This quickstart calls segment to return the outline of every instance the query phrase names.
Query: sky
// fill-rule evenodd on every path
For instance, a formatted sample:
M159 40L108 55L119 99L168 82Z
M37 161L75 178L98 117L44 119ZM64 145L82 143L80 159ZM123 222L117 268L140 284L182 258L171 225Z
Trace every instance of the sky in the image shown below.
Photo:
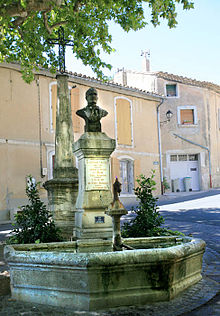
M179 5L177 18L178 24L175 29L169 29L165 20L160 25L155 28L150 23L143 29L139 31L126 33L116 24L110 24L110 32L113 38L112 42L112 46L116 51L110 55L106 54L102 58L113 66L111 71L105 70L104 75L111 76L119 69L124 68L128 70L142 71L142 63L141 50L150 50L150 65L151 71L162 71L202 81L209 81L220 85L220 0L194 0L194 9L183 11ZM89 76L95 76L90 67L83 66L81 62L74 57L70 50L67 50L66 61L67 70L79 73Z

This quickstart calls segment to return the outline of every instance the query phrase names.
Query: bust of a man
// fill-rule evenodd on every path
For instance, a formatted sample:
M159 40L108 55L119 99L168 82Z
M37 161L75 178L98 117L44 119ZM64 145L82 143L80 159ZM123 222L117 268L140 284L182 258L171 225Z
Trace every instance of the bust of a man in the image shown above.
M100 123L101 118L106 116L109 113L96 105L98 97L97 96L97 92L95 88L90 88L86 93L87 106L84 108L77 111L76 114L81 117L85 120L85 132L101 132L101 121Z

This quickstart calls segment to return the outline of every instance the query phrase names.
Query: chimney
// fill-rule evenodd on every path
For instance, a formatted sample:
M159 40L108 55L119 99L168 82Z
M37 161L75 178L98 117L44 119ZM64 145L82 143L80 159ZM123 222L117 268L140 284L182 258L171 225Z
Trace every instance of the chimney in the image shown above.
M127 73L125 69L124 68L123 66L122 71L122 78L123 86L127 86Z
M143 56L142 63L142 71L145 72L149 72L150 70L150 59L149 61L150 54L150 50L145 50L147 51L141 51L141 56Z

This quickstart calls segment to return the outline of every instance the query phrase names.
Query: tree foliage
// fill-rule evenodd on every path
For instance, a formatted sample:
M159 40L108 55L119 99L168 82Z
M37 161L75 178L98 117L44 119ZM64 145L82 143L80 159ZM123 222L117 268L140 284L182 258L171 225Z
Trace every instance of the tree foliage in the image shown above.
M191 0L4 0L0 0L0 62L20 62L22 69L24 78L28 81L34 80L32 70L36 69L40 66L44 68L49 68L54 72L58 66L58 59L53 50L53 46L47 44L46 39L56 37L59 26L63 25L66 38L74 41L73 51L74 55L86 65L90 65L93 70L99 77L102 76L102 69L106 67L110 69L110 65L101 60L100 56L101 52L111 53L112 49L111 44L112 38L109 32L108 25L109 21L113 21L121 26L124 31L138 30L144 27L147 23L144 16L144 8L147 6L151 13L151 23L155 26L159 25L161 18L167 20L170 28L175 27L177 23L176 16L176 4L182 4L183 9L188 9L193 8L193 4Z
M24 244L26 243L30 243L51 242L62 241L62 238L60 234L59 229L55 227L55 223L52 219L52 216L47 209L45 204L40 200L39 191L38 193L37 184L33 180L32 176L28 176L28 182L26 188L26 193L29 200L29 204L20 207L20 211L15 216L16 221L14 225L16 227L12 232L13 235L9 238L9 243L20 243Z

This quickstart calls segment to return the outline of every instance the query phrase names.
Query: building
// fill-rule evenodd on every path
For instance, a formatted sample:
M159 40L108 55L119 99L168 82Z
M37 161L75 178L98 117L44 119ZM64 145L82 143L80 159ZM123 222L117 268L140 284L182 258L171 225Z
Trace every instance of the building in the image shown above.
M118 83L124 84L155 93L163 94L166 98L159 108L160 115L161 153L163 165L162 173L174 191L184 191L185 187L184 182L191 177L188 189L197 190L206 190L211 187L220 187L220 86L212 83L199 81L163 72L151 72L149 68L149 60L145 54L143 71L119 70L115 75L114 81ZM166 116L167 112L174 114L169 121Z
M55 134L56 98L56 77L44 69L35 73L35 80L30 84L26 84L22 79L19 65L1 63L0 68L0 81L1 97L0 106L1 110L0 121L0 205L0 221L7 220L17 209L17 207L26 203L25 194L25 177L31 174L37 181L44 182L53 177L53 159L55 151L54 138ZM154 93L150 93L133 88L125 87L112 83L105 83L90 77L69 73L69 84L74 134L74 140L78 139L84 131L84 121L74 113L86 105L85 94L88 88L95 87L98 92L98 105L108 111L108 116L102 119L102 129L108 136L116 139L117 146L111 158L111 166L112 180L117 176L122 183L122 198L134 197L133 190L135 183L135 178L140 174L150 175L152 169L156 170L157 193L160 193L160 184L158 139L157 106L161 103L162 97ZM47 195L45 189L40 185L41 196L46 199Z

